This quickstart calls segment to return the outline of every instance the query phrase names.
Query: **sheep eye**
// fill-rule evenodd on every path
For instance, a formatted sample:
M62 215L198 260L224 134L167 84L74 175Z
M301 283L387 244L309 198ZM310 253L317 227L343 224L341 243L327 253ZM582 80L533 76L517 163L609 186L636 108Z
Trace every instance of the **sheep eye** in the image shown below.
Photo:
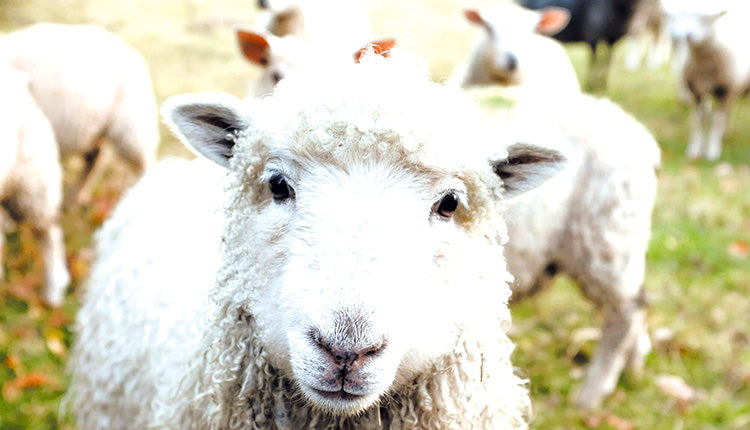
M293 191L289 185L284 177L280 174L276 174L270 178L269 183L269 188L273 196L274 200L278 201L282 201L292 197Z
M448 193L437 203L436 207L435 212L442 217L446 218L450 218L456 210L458 206L459 201L457 196L453 193Z

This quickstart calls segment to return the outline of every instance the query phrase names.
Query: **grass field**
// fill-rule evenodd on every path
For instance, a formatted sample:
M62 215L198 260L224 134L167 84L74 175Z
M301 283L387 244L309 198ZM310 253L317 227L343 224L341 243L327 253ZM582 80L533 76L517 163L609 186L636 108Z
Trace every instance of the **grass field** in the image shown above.
M640 379L625 373L617 389L599 412L583 413L574 408L570 398L581 382L583 366L593 350L592 329L599 326L597 315L569 281L563 278L549 291L514 307L515 364L530 378L535 414L533 429L750 429L750 173L750 102L736 106L720 163L687 162L683 156L687 139L688 109L678 103L669 69L626 71L622 66L622 47L618 47L607 95L643 121L658 138L663 157L646 280L650 308L648 320L656 346ZM75 282L65 307L54 311L41 306L37 298L40 285L39 256L27 229L9 234L5 260L6 278L0 281L0 430L74 428L68 418L58 418L61 397L67 386L65 367L72 338L70 328L78 303L77 295L91 260L91 238L127 185L135 180L127 169L112 167L99 187L93 204L86 208L67 208L63 217L69 262ZM37 21L92 22L105 26L142 52L149 62L159 103L170 95L194 91L223 91L243 96L257 72L242 60L234 44L234 27L253 23L256 2L249 0L3 0L0 4L0 32L10 31ZM370 0L375 35L396 37L401 45L428 59L434 79L444 79L462 57L475 32L458 15L463 2L444 0ZM696 393L689 401L659 387L664 376L676 376ZM186 151L162 127L162 154L186 155ZM584 76L587 53L581 45L568 48L580 75Z

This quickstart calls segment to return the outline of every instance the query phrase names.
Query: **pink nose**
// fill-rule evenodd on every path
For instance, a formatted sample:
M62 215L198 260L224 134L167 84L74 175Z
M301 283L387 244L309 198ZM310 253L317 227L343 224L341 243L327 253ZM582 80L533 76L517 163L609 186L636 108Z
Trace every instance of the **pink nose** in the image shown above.
M362 366L367 360L376 356L384 350L387 344L384 339L377 343L363 342L357 342L351 345L344 346L343 344L348 342L339 342L327 338L321 335L316 329L311 332L311 338L321 349L327 353L328 357L333 365L342 370L355 370Z

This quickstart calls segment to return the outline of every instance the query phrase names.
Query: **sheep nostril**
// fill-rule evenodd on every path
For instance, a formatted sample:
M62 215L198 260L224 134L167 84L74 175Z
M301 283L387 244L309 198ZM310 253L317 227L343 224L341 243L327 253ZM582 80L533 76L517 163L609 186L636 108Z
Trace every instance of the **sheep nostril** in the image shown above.
M331 341L316 330L311 330L308 335L311 342L319 347L337 367L355 367L363 364L365 360L376 356L384 350L387 344L384 340L373 344L363 345L356 345L352 347L345 347Z

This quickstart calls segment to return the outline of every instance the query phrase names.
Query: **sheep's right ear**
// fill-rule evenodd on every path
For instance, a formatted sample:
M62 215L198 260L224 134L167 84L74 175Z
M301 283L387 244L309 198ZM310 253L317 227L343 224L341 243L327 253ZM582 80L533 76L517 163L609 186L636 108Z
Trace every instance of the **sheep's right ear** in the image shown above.
M242 114L242 104L241 100L229 95L221 94L188 94L169 98L162 108L162 112L166 122L178 138L190 149L224 167L228 167L236 139L250 125L247 117Z
M266 66L269 62L271 47L269 42L266 37L258 33L242 30L237 30L238 43L245 58L252 63L262 66Z
M562 170L567 160L565 156L558 150L525 143L516 143L507 148L507 156L499 159L490 160L494 173L503 180L505 198L511 198L537 187Z

